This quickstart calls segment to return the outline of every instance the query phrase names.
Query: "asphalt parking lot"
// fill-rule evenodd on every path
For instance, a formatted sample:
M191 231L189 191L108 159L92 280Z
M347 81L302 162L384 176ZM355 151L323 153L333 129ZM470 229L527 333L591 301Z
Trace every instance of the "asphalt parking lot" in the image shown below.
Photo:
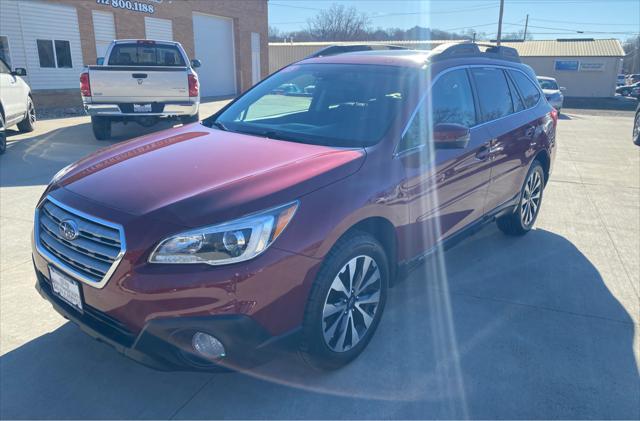
M10 134L7 153L0 158L0 418L197 418L532 418L639 418L640 412L640 148L631 144L632 112L585 112L567 109L559 122L557 159L535 230L523 238L506 238L492 225L457 246L430 259L391 291L384 318L369 347L359 359L339 372L317 373L286 352L264 365L245 373L167 373L150 370L126 359L107 346L90 339L52 310L36 293L30 254L30 238L35 203L53 174L67 164L109 143L94 141L87 116L41 121L36 132L28 135ZM117 140L149 131L133 125L114 129ZM204 104L203 117L223 104Z

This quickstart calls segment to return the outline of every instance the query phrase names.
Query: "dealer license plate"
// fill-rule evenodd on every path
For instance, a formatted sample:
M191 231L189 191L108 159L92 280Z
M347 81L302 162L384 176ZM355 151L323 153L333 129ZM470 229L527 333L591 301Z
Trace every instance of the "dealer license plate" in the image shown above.
M141 113L146 112L144 113L152 112L152 105L150 104L134 104L133 107L134 112L138 113L139 112Z
M50 266L49 269L51 283L54 294L73 307L81 312L83 310L81 294L80 293L80 287L77 281L74 280Z

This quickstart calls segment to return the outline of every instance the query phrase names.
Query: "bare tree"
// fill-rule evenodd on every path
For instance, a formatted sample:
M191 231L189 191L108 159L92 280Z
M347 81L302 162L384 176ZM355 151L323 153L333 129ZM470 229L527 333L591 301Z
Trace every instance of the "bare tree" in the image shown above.
M329 9L321 10L312 18L308 19L308 31L312 38L322 41L344 41L363 40L369 35L370 29L370 18L364 13L360 12L354 7L346 7L343 5L333 4Z
M623 61L623 72L629 74L636 73L640 73L640 35L633 37L626 40L623 45L623 48L626 54Z

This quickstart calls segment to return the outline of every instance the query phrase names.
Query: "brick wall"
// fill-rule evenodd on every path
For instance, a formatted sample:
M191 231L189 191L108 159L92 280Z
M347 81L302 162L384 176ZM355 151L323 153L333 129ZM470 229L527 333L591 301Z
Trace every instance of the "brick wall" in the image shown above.
M194 59L194 43L192 13L197 12L225 17L233 19L235 44L237 92L243 92L251 86L251 32L259 32L261 43L261 73L263 78L269 73L268 42L267 0L164 0L160 3L142 0L136 0L142 3L153 5L155 10L153 14L131 11L97 3L96 0L45 0L51 3L67 4L75 7L77 11L84 64L89 65L96 64L96 55L92 16L92 10L110 11L114 13L116 34L118 38L126 38L141 39L145 38L144 16L173 20L173 39L181 43L190 57Z

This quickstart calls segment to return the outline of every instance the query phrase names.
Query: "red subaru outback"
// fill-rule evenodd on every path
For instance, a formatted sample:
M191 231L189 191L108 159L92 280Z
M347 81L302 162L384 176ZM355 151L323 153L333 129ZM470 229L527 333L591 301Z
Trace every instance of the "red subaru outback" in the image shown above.
M366 348L382 316L388 289L395 279L440 244L453 242L492 220L508 235L523 235L534 226L553 161L557 113L545 100L532 69L521 63L515 50L467 43L443 46L431 52L395 50L343 52L338 46L278 71L205 121L152 134L101 150L58 172L36 207L33 252L38 291L56 310L92 335L142 363L160 368L208 368L251 361L279 339L294 336L305 359L317 367L335 368L350 362Z

